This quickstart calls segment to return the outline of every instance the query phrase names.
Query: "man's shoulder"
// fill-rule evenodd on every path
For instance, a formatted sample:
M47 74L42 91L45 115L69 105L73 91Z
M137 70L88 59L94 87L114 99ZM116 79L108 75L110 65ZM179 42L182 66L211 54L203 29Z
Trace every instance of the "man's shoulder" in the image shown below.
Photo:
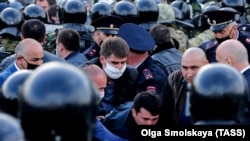
M205 51L217 46L218 46L219 43L218 42L216 39L211 39L206 41L205 40L202 44L201 42L201 45L198 47L204 50Z

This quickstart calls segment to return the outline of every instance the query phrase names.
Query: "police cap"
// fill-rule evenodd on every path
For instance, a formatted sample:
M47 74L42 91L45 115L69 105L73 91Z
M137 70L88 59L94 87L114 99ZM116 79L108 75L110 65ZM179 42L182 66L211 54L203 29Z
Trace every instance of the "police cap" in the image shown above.
M97 29L95 30L100 30L106 34L110 34L114 35L118 34L119 27L120 27L123 22L122 18L118 17L120 16L111 15L107 15L107 16L100 17L96 19L93 21L92 21L91 25L92 25Z
M153 38L148 31L141 27L133 23L126 23L122 25L119 30L118 36L124 39L128 44L130 49L137 51L141 51L143 52L150 51L154 48L155 44L155 42ZM133 32L133 34L130 33Z
M203 14L207 15L208 19L209 19L209 23L211 27L211 30L214 31L219 31L223 29L230 23L234 21L235 21L235 15L238 14L239 14L235 9L227 7L222 8L217 10L212 10L206 11L205 10Z

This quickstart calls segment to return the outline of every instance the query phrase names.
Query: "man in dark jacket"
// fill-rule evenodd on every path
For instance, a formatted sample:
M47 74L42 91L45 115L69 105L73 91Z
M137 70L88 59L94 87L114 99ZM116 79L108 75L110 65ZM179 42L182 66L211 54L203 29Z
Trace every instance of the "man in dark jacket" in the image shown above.
M26 38L30 38L34 39L43 45L45 43L46 35L45 37L45 32L46 32L44 23L43 23L39 20L35 19L31 19L26 21L25 22L22 26L21 31L21 36L22 40ZM43 62L45 63L51 61L64 61L64 59L62 59L59 57L49 52L44 50L44 55ZM16 55L14 54L12 55L7 57L3 60L1 62L0 67L0 71L2 71L6 68L13 62L14 62L15 58Z
M111 114L104 118L103 122L104 126L108 129L113 133L123 138L127 139L131 141L136 141L141 140L140 138L141 136L140 125L147 125L153 127L155 127L158 121L160 114L160 110L162 102L160 97L153 91L143 91L139 93L138 93L133 102L128 102L121 105L113 110Z
M119 37L115 37L104 41L101 47L100 56L101 57L94 58L83 64L78 67L82 68L90 64L95 64L97 65L104 70L108 77L108 80L107 85L105 91L105 95L101 102L101 104L107 114L108 113L115 107L119 106L119 105L128 101L132 101L135 96L137 93L137 88L135 84L137 73L136 69L133 68L126 65L129 49L127 44L124 40Z
M163 97L164 95L163 102L163 114L161 122L162 122L167 125L190 125L191 123L190 115L187 111L188 106L189 106L187 102L186 104L186 99L188 99L187 94L187 84L192 82L192 81L196 74L202 66L208 64L208 61L205 54L203 50L199 48L188 48L184 53L182 57L182 61L181 68L180 70L175 71L169 75L168 80L165 84L163 92Z
M155 40L156 46L152 52L152 58L158 62L161 67L163 67L167 76L174 71L180 69L181 67L181 58L183 53L174 46L170 33L170 30L165 25L159 24L157 24L153 26L149 32Z
M248 60L248 56L247 51L243 44L240 42L234 39L230 39L226 41L225 41L219 45L216 51L216 60L219 62L231 65L232 66L238 70L246 79L248 84L248 88L250 88L250 66ZM244 124L250 124L250 99L248 99L247 107L245 117Z

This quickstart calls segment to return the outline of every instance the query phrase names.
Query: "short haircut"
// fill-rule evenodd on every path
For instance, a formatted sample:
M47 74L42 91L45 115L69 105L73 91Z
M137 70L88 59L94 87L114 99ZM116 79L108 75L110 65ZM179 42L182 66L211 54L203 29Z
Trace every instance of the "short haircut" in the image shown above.
M23 37L26 38L30 38L34 39L39 42L42 43L46 35L46 30L45 26L43 22L37 19L31 19L26 21L25 21L22 26L21 31Z
M153 91L144 91L140 92L136 95L134 99L134 103L132 108L136 110L134 111L138 112L136 113L140 112L140 109L143 108L150 112L151 114L155 116L155 115L159 115L160 113L161 108L162 104L162 101L159 95L158 95Z
M106 58L110 57L112 54L119 58L123 58L128 56L129 51L129 47L125 40L119 37L112 37L114 38L110 38L104 41L101 46L100 55L104 56Z
M161 24L157 24L155 25L150 29L149 33L151 34L155 41L156 45L163 45L172 41L171 40L170 32L167 26Z
M49 8L48 12L48 16L50 20L54 23L53 18L52 20L52 16L57 16L57 6L59 5L53 5Z
M63 44L64 48L69 51L78 51L80 48L80 36L78 32L74 29L70 28L67 28L60 30L57 36L57 43L59 43Z

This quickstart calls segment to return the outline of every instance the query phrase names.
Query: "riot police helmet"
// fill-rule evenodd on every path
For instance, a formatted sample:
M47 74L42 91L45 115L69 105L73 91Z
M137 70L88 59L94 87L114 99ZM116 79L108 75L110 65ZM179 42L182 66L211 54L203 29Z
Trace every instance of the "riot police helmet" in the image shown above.
M140 23L152 22L156 22L158 18L159 13L159 9L156 1L150 0L137 0L135 3L136 7L137 7L140 20Z
M226 64L218 63L212 63L214 64L209 64L201 68L196 75L190 87L190 111L192 119L195 124L241 124L244 117L245 110L248 97L249 89L246 81L244 77L233 67Z
M37 19L45 23L47 23L47 16L46 12L42 7L35 4L31 4L27 6L26 6L23 11L23 15L25 20L33 19Z
M194 27L193 22L192 24L191 20L187 19L186 20L183 14L183 12L181 12L181 10L175 7L173 7L173 8L175 15L175 20L176 24L186 29L193 29Z
M113 13L113 9L112 5L107 4L109 3L103 2L98 2L96 3L92 6L92 7L90 11L91 15L91 20L94 21L99 18L101 17L113 15L114 11Z
M17 117L18 109L18 104L17 100L18 100L19 91L21 88L24 82L31 73L33 71L29 70L21 70L14 73L5 80L3 84L2 89L0 96L0 108L1 110L14 116Z
M11 35L15 37L20 36L20 30L22 25L24 21L23 17L20 11L14 8L10 7L6 8L0 13L0 22L1 28L0 35L7 34Z
M62 25L63 21L63 8L65 5L65 3L69 0L61 0L58 6L57 7L57 15L59 19L59 21Z
M245 14L245 9L244 0L222 0L221 3L222 7L229 7L233 8L239 12L240 12L240 16L241 15Z
M134 3L127 1L120 1L116 3L115 4L113 9L114 11L114 15L116 15L122 18L123 19L123 23L138 23L139 21L139 16L138 11Z
M180 10L183 14L183 18L186 19L190 19L191 17L190 12L190 8L188 4L186 3L188 2L182 1L174 1L169 4L173 7L175 7Z
M63 23L73 23L84 24L86 22L87 18L87 12L86 8L82 2L78 0L68 0L63 7L63 11L62 15L63 17Z
M17 118L14 117L8 114L1 112L0 113L0 140L3 141L25 141L25 138L23 130Z
M93 126L95 121L96 107L96 98L98 94L98 91L91 80L78 68L70 64L63 62L49 62L40 66L28 77L23 86L20 95L20 112L21 124L24 130L27 139L39 141L61 139L61 141L78 140L91 141Z

